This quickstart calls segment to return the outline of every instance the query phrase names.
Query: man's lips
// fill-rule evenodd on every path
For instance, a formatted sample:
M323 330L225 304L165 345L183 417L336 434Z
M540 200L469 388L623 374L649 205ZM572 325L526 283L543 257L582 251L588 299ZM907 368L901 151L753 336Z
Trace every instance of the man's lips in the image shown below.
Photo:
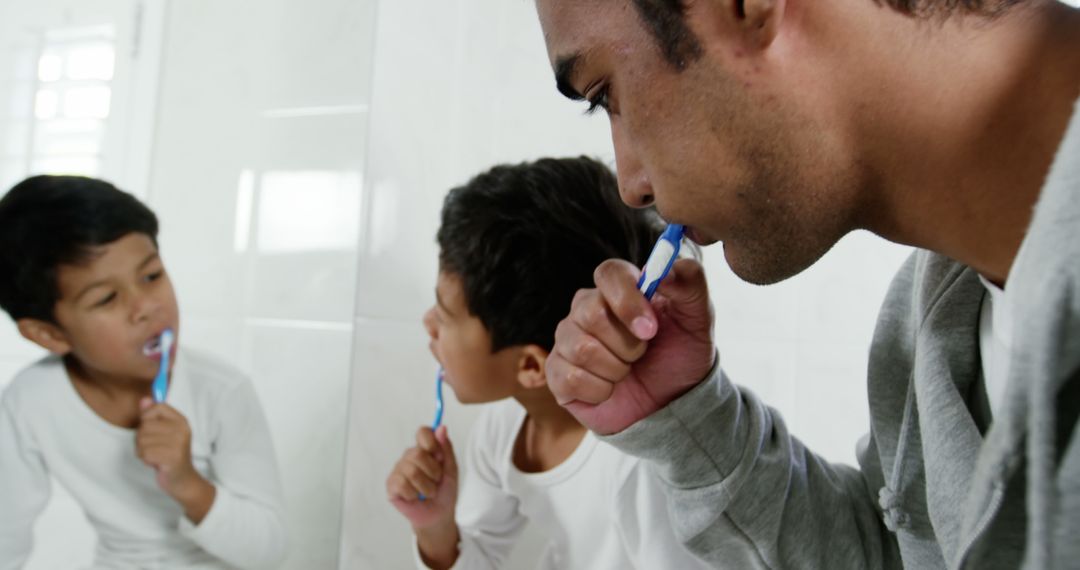
M687 226L683 234L695 243L701 246L707 246L717 241L719 241L710 237L702 235L700 231L692 227Z

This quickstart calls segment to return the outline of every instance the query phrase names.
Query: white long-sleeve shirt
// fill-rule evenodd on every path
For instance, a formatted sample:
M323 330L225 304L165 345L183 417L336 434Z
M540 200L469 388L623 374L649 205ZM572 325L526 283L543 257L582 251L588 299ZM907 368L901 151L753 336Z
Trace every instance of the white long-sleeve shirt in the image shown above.
M68 489L82 507L98 538L93 568L123 569L194 568L208 569L269 567L280 562L286 551L286 531L277 465L267 423L251 383L245 376L215 360L187 349L179 352L173 371L167 402L186 418L192 431L192 461L197 471L216 486L216 497L208 514L196 527L185 516L181 506L157 486L154 472L135 455L135 431L112 425L96 414L74 389L61 359L49 356L21 372L0 397L0 570L20 569L31 552L33 522L49 502L50 475Z
M670 569L691 570L709 567L686 550L674 536L662 486L646 463L601 442L589 431L572 455L552 470L540 473L523 473L512 462L514 443L526 417L525 411L515 400L507 400L488 406L479 417L460 462L462 466L462 480L456 514L461 535L460 552L454 570L506 569L510 553L526 526L548 538L543 554L534 566L539 569L582 570ZM415 558L418 568L426 568L416 551Z

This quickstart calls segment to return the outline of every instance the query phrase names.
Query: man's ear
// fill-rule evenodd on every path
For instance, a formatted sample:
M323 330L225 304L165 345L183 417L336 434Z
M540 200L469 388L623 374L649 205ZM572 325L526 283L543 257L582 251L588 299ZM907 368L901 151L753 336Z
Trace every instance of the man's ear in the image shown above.
M778 34L786 9L786 0L740 0L735 0L743 5L743 28L749 34L749 38L759 49L763 49L772 44Z
M518 362L518 370L517 379L519 384L527 389L534 389L546 386L546 377L544 369L548 352L538 345L530 344L523 347L520 352Z
M707 50L712 46L735 47L739 52L763 50L771 44L778 34L786 9L786 0L685 0L683 7L687 24Z
M23 318L16 321L17 327L21 336L54 354L65 355L71 351L71 346L66 335L59 326L45 321L29 318Z

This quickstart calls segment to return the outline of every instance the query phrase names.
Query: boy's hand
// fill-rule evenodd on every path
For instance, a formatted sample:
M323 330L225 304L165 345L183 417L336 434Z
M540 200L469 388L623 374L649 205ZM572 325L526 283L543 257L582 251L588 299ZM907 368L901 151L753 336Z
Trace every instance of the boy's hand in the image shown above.
M416 439L417 446L407 450L387 478L387 493L392 503L409 521L416 535L421 557L430 569L450 568L458 557L459 532L454 518L458 492L458 468L452 444L445 426L441 426L434 432L428 427L419 428Z
M442 425L435 433L428 427L419 428L416 437L417 446L407 449L388 477L386 482L388 495L395 507L408 519L415 531L447 523L453 523L458 491L458 470L452 444L449 439L446 427ZM419 499L420 495L424 495L424 500Z
M156 470L158 486L184 507L186 515L197 525L211 509L216 492L214 486L201 476L194 467L191 460L191 431L186 418L168 404L162 403L156 404L149 398L143 398L140 402L141 414L140 423L136 433L136 454L145 463Z
M703 268L695 260L681 259L675 262L669 275L660 285L650 304L636 286L641 270L626 261L609 260L599 266L593 275L597 288L578 291L568 316L556 329L554 348L546 361L545 370L549 386L559 402L589 429L601 434L616 433L659 410L704 380L714 362L715 350L712 337L713 315Z

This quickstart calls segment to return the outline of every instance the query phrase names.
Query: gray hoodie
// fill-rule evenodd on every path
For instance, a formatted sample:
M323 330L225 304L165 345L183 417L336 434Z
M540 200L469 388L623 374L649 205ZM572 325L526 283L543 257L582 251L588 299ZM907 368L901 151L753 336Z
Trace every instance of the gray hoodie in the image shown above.
M857 447L860 469L829 463L811 452L788 431L780 415L716 368L706 381L660 411L606 440L629 453L651 459L666 487L677 535L698 555L723 568L768 568L1055 569L1080 568L1080 434L1076 433L1080 403L1080 109L1075 113L1043 188L1030 226L1007 283L1013 302L1014 343L1005 404L986 431L976 422L980 368L978 319L985 290L973 269L928 251L914 252L894 278L880 314L870 353L868 376L870 430Z

